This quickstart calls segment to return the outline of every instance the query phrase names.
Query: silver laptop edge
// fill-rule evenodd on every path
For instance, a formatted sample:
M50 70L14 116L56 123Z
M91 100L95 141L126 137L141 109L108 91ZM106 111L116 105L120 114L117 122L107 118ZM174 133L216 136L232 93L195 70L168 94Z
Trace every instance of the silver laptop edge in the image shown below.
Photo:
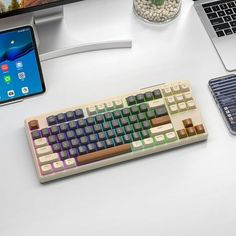
M236 70L236 34L229 35L222 37L217 37L213 27L210 22L201 4L215 2L215 1L204 0L194 1L194 6L197 13L209 36L225 67L227 71L232 71Z

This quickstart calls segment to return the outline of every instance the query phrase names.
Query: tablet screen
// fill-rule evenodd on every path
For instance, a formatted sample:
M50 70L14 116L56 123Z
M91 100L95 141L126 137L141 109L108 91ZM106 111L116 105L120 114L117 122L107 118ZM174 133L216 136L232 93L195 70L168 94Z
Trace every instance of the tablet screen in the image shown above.
M45 87L44 83L40 64L37 50L32 28L28 26L2 32L0 32L0 103L3 103L42 93L45 91Z

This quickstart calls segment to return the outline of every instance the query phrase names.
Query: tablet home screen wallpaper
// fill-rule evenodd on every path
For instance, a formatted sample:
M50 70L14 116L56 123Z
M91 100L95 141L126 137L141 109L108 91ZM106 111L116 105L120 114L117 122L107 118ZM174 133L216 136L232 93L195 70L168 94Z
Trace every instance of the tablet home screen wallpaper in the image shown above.
M14 31L0 33L0 103L10 100L35 94L43 92L43 90L37 59L34 48L30 28L24 28Z

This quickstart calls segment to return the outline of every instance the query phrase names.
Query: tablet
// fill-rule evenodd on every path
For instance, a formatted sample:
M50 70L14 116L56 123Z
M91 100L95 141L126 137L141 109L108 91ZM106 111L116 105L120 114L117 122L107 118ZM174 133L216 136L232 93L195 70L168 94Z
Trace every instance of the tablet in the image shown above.
M10 102L19 100L39 94L45 93L45 86L44 82L40 63L36 44L32 27L29 26L22 27L13 29L2 32L0 32L0 105Z

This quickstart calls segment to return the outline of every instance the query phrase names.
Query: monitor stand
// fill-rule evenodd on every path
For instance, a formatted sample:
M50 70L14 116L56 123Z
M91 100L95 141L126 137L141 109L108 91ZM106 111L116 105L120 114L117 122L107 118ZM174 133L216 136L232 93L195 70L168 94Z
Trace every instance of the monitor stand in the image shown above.
M59 6L61 7L52 8L40 11L33 13L33 26L35 34L41 61L47 60L72 54L92 51L109 49L124 48L132 48L132 40L124 40L104 41L85 43L78 43L78 40L73 38L69 32L66 23L63 19L64 12L63 10L63 6Z

